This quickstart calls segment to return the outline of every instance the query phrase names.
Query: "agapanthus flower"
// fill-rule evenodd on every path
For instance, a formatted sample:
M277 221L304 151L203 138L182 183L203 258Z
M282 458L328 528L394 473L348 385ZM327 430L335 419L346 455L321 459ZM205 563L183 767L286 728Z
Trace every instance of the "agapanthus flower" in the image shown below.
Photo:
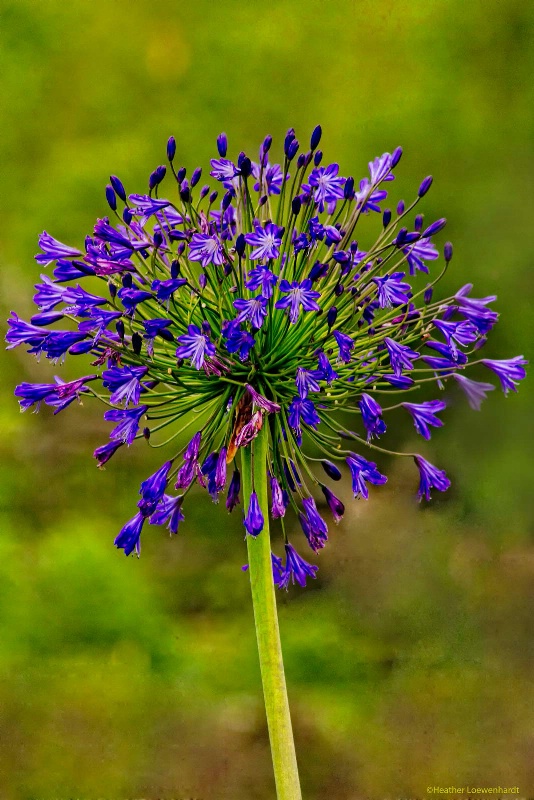
M278 162L270 163L272 138L265 137L256 162L243 153L231 161L226 134L219 135L209 176L223 185L216 208L216 184L199 187L200 167L187 178L185 168L176 169L177 145L172 136L167 145L168 170L161 164L149 174L149 194L129 193L116 175L104 190L112 215L98 218L92 231L75 245L64 244L46 232L39 236L38 267L47 269L35 286L35 313L27 323L12 312L6 338L8 349L25 345L29 353L57 362L86 354L93 365L77 380L19 385L15 392L22 409L49 405L56 414L77 400L105 400L109 439L93 450L98 467L108 464L123 446L165 446L165 456L141 485L138 508L116 537L115 544L127 554L139 551L144 524L165 526L175 535L181 527L190 492L198 487L216 501L223 496L229 512L241 504L243 461L251 448L254 459L259 435L268 439L268 460L260 466L270 490L268 507L262 508L255 485L243 498L242 518L249 537L265 536L267 513L276 521L291 515L301 522L300 542L316 553L328 543L324 507L337 523L345 510L344 502L324 481L340 481L344 462L350 471L354 497L369 498L369 487L385 485L387 478L368 451L389 453L385 433L395 425L390 413L400 407L410 414L417 432L428 440L432 428L442 427L443 400L412 393L433 384L440 391L456 383L476 410L495 384L466 377L469 366L479 364L498 378L506 394L525 377L525 358L480 359L478 352L498 319L493 296L474 298L469 283L450 296L438 297L438 280L451 265L452 244L437 247L445 219L426 226L415 208L430 189L432 178L424 178L412 204L392 203L397 212L381 208L403 151L399 148L369 160L369 175L358 182L341 176L338 163L322 163L319 125L310 138L311 151L302 153L294 129L288 130ZM284 534L283 557L272 554L273 579L277 586L304 585L318 570L302 558ZM432 490L445 491L451 483L446 473L421 455L409 454L419 470L419 497L430 501ZM365 230L366 212L382 213L383 227L376 239ZM344 426L352 413L355 431Z

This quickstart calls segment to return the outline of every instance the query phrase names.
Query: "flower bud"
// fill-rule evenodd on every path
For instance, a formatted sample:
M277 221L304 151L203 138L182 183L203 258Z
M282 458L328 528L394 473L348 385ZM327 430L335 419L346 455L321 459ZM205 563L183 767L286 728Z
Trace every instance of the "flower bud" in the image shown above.
M106 199L112 211L115 211L117 208L117 200L115 192L112 187L112 186L108 184L105 189Z
M397 214L399 215L403 214L405 209L405 205L403 200L400 200L397 205Z
M354 177L348 177L344 185L344 197L347 201L354 197Z
M110 181L113 188L118 197L124 202L126 201L126 193L123 184L117 176L111 175L110 177Z
M451 261L453 253L453 249L452 244L451 242L446 242L444 246L444 256L445 260L447 263Z
M292 213L296 216L298 215L301 209L301 204L302 206L301 200L299 196L297 196L293 198L292 203Z
M415 230L419 232L422 230L423 222L423 216L422 214L418 214L415 218L414 222L414 226Z
M225 133L221 133L217 138L217 146L218 152L221 158L225 157L227 153L228 142L227 141L227 137Z
M442 230L445 226L447 222L445 218L442 218L431 224L428 228L426 228L422 235L422 238L427 238L437 233Z
M191 177L190 184L191 188L193 188L199 181L202 173L202 169L203 168L199 167L194 170L194 171Z
M262 144L261 151L265 154L270 150L272 142L272 137L271 135L267 135L264 140Z
M387 228L391 221L392 214L390 209L385 209L383 213L383 228Z
M186 169L185 167L181 167L178 171L176 177L179 184L181 184L185 178L186 174Z
M418 192L418 196L421 198L427 193L430 188L432 184L433 180L432 176L427 176L422 182L419 188Z
M320 142L322 134L322 129L320 125L317 125L314 129L311 135L310 143L310 147L312 151L316 150Z
M141 353L142 343L142 337L138 332L134 332L132 336L132 348L135 354L138 355Z
M167 146L167 156L168 159L171 164L175 156L176 150L176 141L174 136L172 136L168 139Z
M323 153L321 150L317 150L314 155L314 164L316 167L320 165L321 162L323 157Z

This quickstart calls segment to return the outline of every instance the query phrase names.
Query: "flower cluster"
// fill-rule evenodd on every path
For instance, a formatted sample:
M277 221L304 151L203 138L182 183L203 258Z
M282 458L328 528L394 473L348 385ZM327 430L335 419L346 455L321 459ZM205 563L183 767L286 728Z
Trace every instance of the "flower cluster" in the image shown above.
M30 353L58 362L69 356L92 354L90 374L70 382L19 385L15 393L23 410L44 402L58 412L82 396L99 398L108 406L103 418L112 425L108 442L94 450L98 466L106 464L116 451L141 439L170 450L165 464L141 484L137 513L124 526L114 543L126 553L138 552L144 524L165 525L175 535L183 518L184 497L197 482L216 500L224 491L229 512L240 502L240 473L236 457L267 425L269 441L268 474L272 517L283 521L285 557L272 556L274 582L282 587L314 577L317 567L307 563L286 539L283 518L292 506L311 550L318 552L328 540L328 527L313 496L319 488L335 522L342 518L345 507L325 481L339 481L343 461L351 472L353 496L368 499L370 486L384 485L386 477L362 450L389 452L375 441L387 431L388 412L400 407L412 418L416 431L426 440L442 424L443 400L417 401L413 394L424 384L457 383L475 410L494 385L466 377L466 366L480 363L498 378L506 394L526 375L522 356L503 360L479 359L477 354L499 315L490 307L496 297L474 298L468 283L451 296L434 300L434 289L452 261L452 245L444 244L442 266L432 265L441 258L433 239L446 226L444 218L428 223L414 210L431 186L431 176L423 180L412 203L383 208L402 153L400 147L371 161L367 178L341 177L338 163L323 164L318 125L305 152L291 129L285 137L282 164L270 164L271 136L266 137L254 162L243 152L230 160L226 135L217 137L218 157L211 160L211 184L201 185L201 169L177 168L174 137L167 144L168 167L161 165L150 174L147 194L128 194L119 178L113 175L105 191L110 214L98 220L82 249L65 245L43 232L36 263L52 270L36 286L36 313L28 323L13 313L9 321L8 346L27 345ZM447 475L416 452L410 454L419 473L419 498L449 488ZM243 511L247 535L260 535L266 521L254 490ZM368 244L355 239L359 222L370 214L380 217L379 234ZM165 177L170 178L169 200L159 195ZM348 411L355 419L348 429L343 423Z

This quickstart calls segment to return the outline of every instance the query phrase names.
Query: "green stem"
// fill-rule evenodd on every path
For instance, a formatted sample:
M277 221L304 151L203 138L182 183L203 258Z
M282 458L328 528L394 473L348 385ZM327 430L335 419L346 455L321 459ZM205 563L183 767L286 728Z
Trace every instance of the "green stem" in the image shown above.
M301 795L281 648L272 569L268 513L267 480L268 446L268 426L266 423L252 444L242 450L242 464L244 508L248 509L250 495L255 490L264 518L264 528L257 537L247 536L249 570L261 673L272 757L278 800L301 800Z

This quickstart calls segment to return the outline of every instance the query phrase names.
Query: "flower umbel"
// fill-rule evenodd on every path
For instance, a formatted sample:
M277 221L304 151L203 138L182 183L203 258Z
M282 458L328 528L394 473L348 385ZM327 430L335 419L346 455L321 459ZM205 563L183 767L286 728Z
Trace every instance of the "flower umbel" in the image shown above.
M436 287L452 260L452 244L444 244L442 261L434 239L447 223L443 218L426 225L421 214L411 215L431 186L432 178L423 180L411 204L398 203L396 214L382 207L403 151L399 148L369 161L369 177L342 176L338 163L322 164L319 125L311 136L311 151L297 155L300 146L292 129L286 134L281 163L271 162L271 136L264 140L257 163L242 153L230 159L226 134L217 138L218 157L211 160L210 177L223 186L220 201L214 186L199 186L200 167L188 177L176 165L176 140L169 139L167 153L170 169L160 165L150 174L147 194L128 194L118 176L112 176L104 193L110 209L79 248L62 243L46 232L39 237L38 267L50 271L36 285L36 312L29 323L12 314L6 339L8 348L26 344L29 353L59 362L70 356L90 354L92 367L78 380L48 384L22 383L15 391L22 410L49 404L57 414L76 400L101 399L108 405L103 418L113 424L108 441L93 452L98 466L106 464L121 447L143 441L166 450L165 463L142 483L137 511L114 540L125 553L139 552L144 522L178 532L189 491L198 483L216 502L224 491L229 512L241 501L240 451L253 445L261 430L269 441L269 463L254 466L269 475L271 517L282 520L291 508L300 522L306 542L315 553L325 546L329 532L323 509L338 523L346 507L323 479L340 480L344 462L349 468L354 496L368 499L370 486L381 486L387 479L375 462L353 449L389 452L382 444L391 411L400 407L410 414L417 433L427 440L442 423L446 402L413 394L423 386L459 387L476 410L495 385L466 377L467 368L477 364L509 394L525 376L525 358L479 359L477 353L499 316L491 307L496 297L474 298L468 283L451 296L435 299ZM272 554L273 580L281 588L315 577L316 568L300 556L284 534L284 560ZM419 497L430 500L432 490L444 491L451 485L446 473L418 454L410 453L419 471ZM253 485L242 514L248 537L260 537L267 521ZM383 229L375 240L359 228L370 212L382 214ZM339 422L340 411L352 412L354 432ZM169 199L159 197L165 179ZM320 463L325 475L315 475Z

